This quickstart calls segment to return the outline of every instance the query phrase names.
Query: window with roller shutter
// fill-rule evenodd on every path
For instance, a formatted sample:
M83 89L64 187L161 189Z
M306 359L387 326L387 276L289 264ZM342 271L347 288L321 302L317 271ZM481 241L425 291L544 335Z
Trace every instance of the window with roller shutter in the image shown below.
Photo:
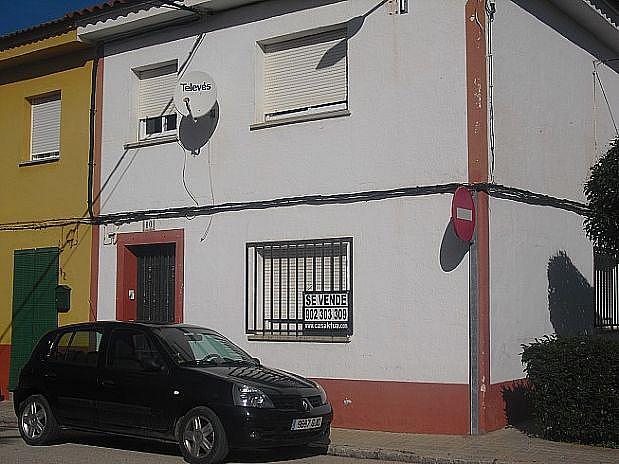
M135 70L139 80L138 116L139 120L139 138L142 140L163 135L173 134L177 126L177 116L173 101L173 97L177 78L177 64L173 63L142 70Z
M30 99L31 109L31 153L30 160L37 161L51 159L56 159L60 157L60 133L61 111L61 98L60 93L56 93L43 97L37 97Z
M268 120L317 112L347 109L348 96L347 87L347 35L345 29L338 29L316 34L262 45L264 72L264 88L263 105L264 119Z

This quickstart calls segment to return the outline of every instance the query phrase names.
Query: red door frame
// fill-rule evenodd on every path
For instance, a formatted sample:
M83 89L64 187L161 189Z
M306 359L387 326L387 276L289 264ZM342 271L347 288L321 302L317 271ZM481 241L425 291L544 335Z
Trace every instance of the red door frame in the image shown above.
M137 312L137 300L129 301L128 292L130 288L137 289L137 258L131 250L129 246L138 245L175 243L175 309L174 322L179 323L183 322L184 260L184 229L174 229L170 230L131 233L121 233L117 235L117 270L116 293L116 319L122 321L135 320Z

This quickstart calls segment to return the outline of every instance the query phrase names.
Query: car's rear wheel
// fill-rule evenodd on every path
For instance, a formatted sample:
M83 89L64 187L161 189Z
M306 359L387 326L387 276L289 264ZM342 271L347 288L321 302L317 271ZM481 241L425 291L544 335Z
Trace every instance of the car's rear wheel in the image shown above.
M50 407L46 399L41 395L32 395L22 402L19 409L19 420L18 425L20 434L26 443L30 445L42 445L47 444L53 441L57 438L59 429Z
M225 458L228 453L228 446L227 439L224 428L216 414L208 408L204 407L196 407L191 410L182 418L180 423L178 440L181 451L185 460L192 464L215 464L220 462Z

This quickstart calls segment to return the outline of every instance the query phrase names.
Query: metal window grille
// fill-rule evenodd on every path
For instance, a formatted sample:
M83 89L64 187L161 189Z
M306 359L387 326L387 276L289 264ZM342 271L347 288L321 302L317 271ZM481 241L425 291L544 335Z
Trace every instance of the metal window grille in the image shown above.
M599 252L595 252L594 257L594 275L595 297L595 327L614 330L619 330L619 256L610 255Z
M246 333L265 335L269 334L303 336L303 292L308 291L349 291L352 295L352 238L336 238L296 241L248 243L246 250ZM349 335L352 334L352 324L349 325Z

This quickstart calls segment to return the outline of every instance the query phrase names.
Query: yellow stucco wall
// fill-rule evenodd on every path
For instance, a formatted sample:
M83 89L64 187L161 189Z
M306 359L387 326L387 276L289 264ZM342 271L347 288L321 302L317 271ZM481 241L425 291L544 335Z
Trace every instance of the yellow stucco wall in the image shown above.
M10 55L0 53L0 224L84 216L87 208L87 190L89 135L89 117L92 64L91 51L77 43L70 54L65 46L61 54L50 52L49 48L58 46L58 36L46 40L39 40L34 44L26 44L18 66L2 67L2 60L13 57L20 50L12 50ZM13 250L46 247L57 247L61 248L59 282L72 288L71 309L68 313L59 315L59 325L89 320L91 245L91 227L83 224L78 227L68 226L37 230L0 231L0 337L0 347L11 343L11 324L13 289ZM30 98L58 90L61 95L60 160L42 164L24 164L30 157ZM65 45L75 39L74 32L63 37ZM3 375L7 367L0 365L0 388L4 382ZM6 359L0 359L0 363L6 364ZM38 56L36 50L43 50Z

